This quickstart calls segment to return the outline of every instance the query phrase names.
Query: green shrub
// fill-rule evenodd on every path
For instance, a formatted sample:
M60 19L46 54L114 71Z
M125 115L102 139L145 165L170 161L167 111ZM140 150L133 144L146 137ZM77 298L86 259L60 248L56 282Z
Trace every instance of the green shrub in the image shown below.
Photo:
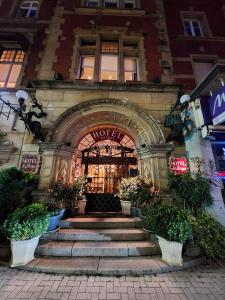
M176 206L171 206L163 204L155 204L150 206L146 210L146 215L148 222L150 230L154 233L170 241L174 241L178 242L183 243L191 236L192 232L192 228L190 223L184 211L175 207Z
M29 173L26 173L14 167L6 169L0 171L0 225L6 219L8 215L16 209L25 205L28 199L28 195L31 191L30 186L31 188L32 184L37 182L37 178Z
M39 203L35 203L30 205L23 208L19 208L9 215L5 221L3 225L3 231L7 237L13 240L26 240L43 234L47 230L49 222L49 217L48 212L46 208L43 204Z
M203 209L212 205L213 201L211 194L211 183L210 179L205 176L200 172L198 172L192 176L190 173L178 174L169 173L168 183L169 189L175 191L184 203L185 208L194 212L196 215L198 211Z
M215 260L225 260L225 228L209 214L204 213L196 217L189 215L189 220L192 225L194 235L195 235L197 243L208 258Z

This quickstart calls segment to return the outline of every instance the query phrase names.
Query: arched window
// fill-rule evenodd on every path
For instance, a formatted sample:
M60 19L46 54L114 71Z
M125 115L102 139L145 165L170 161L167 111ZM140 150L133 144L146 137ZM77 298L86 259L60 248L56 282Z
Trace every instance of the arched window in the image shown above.
M23 1L20 6L18 15L21 17L35 17L37 15L39 7L39 1L38 1L32 0L34 1Z

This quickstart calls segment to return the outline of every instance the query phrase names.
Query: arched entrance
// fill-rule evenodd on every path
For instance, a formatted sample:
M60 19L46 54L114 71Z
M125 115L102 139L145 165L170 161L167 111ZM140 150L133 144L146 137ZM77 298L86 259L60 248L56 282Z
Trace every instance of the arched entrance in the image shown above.
M41 144L42 158L42 164L39 187L46 190L52 182L59 179L71 182L76 175L86 175L91 177L90 191L97 194L104 193L112 194L116 192L118 178L135 175L137 172L143 177L152 180L157 187L162 188L166 187L167 183L167 154L171 149L171 145L165 144L165 139L159 124L151 115L142 110L139 106L116 99L98 99L85 102L74 106L66 111L58 118L49 131L47 138L47 142Z
M138 156L134 142L122 129L108 126L99 126L88 133L80 140L73 158L72 176L75 178L81 176L87 176L89 181L86 196L88 200L87 207L87 211L97 212L108 211L113 212L121 210L120 203L115 196L118 191L118 184L122 177L133 177L138 175Z

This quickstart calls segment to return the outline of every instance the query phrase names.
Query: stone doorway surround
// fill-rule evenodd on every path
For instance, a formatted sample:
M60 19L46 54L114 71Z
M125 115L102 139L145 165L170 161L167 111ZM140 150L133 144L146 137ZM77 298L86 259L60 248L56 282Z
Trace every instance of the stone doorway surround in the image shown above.
M40 174L40 178L39 189L48 189L52 182L57 179L57 172L61 171L64 179L70 181L72 163L73 157L76 152L76 147L83 136L92 130L101 126L110 126L119 129L127 134L134 140L140 159L140 175L149 179L151 178L156 186L162 189L167 187L167 154L172 150L172 144L166 144L164 136L159 124L151 115L147 113L137 105L116 99L104 98L105 99L90 100L74 106L65 111L55 122L49 131L45 143L40 143L40 150L42 154L42 164Z

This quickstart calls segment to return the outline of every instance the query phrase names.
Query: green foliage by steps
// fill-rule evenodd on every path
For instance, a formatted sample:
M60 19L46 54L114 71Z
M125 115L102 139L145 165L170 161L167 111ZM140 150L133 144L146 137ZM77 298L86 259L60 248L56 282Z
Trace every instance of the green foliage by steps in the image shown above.
M197 172L196 174L192 175L189 173L184 173L180 175L171 173L169 175L168 181L168 185L169 189L174 191L180 197L183 202L184 200L184 205L185 209L191 210L195 215L199 211L203 210L204 208L212 205L213 201L211 194L211 185L212 183L208 177L204 176L201 172Z
M26 240L43 234L47 230L49 222L49 217L48 212L46 208L43 204L39 203L34 203L23 208L19 208L9 215L5 221L3 225L3 231L7 237L13 240Z
M0 171L0 224L7 218L8 214L12 212L19 207L23 207L26 203L26 197L31 191L30 187L34 184L35 185L37 181L37 177L18 169L14 167L6 169Z
M197 244L199 245L205 255L209 258L216 260L225 260L225 228L209 214L204 213L197 216L197 217L193 216L189 216L189 220L193 228L193 232L196 237Z
M184 211L176 207L163 204L155 204L150 206L146 210L146 215L150 230L154 233L170 241L173 241L183 243L190 237L192 233L192 228L190 223Z

